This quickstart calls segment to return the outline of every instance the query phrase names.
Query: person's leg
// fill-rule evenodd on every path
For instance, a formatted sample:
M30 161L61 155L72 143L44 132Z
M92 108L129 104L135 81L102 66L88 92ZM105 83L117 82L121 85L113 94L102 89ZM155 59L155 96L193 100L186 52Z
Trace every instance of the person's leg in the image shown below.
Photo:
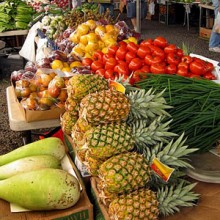
M135 30L136 30L136 2L129 2L127 5L127 17L131 19L132 25Z
M215 30L213 28L212 31L209 42L209 50L212 51L216 52L220 52L220 34L213 31ZM213 0L213 4L214 8L215 18L217 17L219 4L218 0Z
M109 4L110 16L113 17L114 17L114 4Z
M101 15L105 13L105 5L101 3L100 2L99 8L99 12Z

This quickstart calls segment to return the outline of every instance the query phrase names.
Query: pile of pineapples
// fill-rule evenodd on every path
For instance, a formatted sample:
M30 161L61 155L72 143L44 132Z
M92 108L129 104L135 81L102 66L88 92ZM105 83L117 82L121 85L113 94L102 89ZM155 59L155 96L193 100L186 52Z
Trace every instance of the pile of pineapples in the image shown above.
M69 80L67 88L68 97L65 105L66 111L61 119L61 124L63 131L72 137L77 154L80 159L86 166L91 175L97 177L97 187L100 199L106 206L110 219L126 220L137 219L157 219L161 215L170 215L179 210L179 206L193 206L199 195L191 191L195 185L184 181L182 177L185 168L191 167L188 161L187 156L197 150L184 145L185 141L184 134L179 136L174 133L169 132L169 125L172 119L171 117L166 110L170 108L163 97L163 92L157 94L152 88L148 91L126 86L125 94L110 86L109 82L101 76L92 74L77 74ZM154 158L175 170L170 177L168 182L163 181L150 167ZM166 120L168 116L171 120Z

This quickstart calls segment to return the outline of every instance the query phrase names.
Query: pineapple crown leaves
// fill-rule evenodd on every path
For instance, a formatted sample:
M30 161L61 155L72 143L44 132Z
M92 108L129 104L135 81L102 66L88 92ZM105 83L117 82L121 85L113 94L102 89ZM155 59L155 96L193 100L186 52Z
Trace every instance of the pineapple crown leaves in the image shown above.
M191 191L196 185L197 183L190 184L186 184L186 182L185 181L181 181L178 185L166 186L160 187L157 191L157 198L159 202L159 209L161 214L165 216L166 216L176 213L174 212L179 212L179 208L180 206L189 207L195 205L195 203L199 198L199 194L197 194Z
M132 134L135 141L135 144L137 148L138 152L143 153L143 149L147 146L150 146L155 145L159 142L168 143L171 137L176 136L176 134L171 132L168 132L169 126L172 120L165 122L167 123L162 123L162 121L164 117L160 116L156 118L148 125L148 124L146 120L137 120L131 123L130 125L132 128Z
M134 91L130 91L127 95L127 96L130 100L131 104L131 109L128 118L130 119L128 120L137 119L143 119L141 118L150 119L157 117L155 116L165 115L171 117L170 114L164 109L168 109L172 108L172 107L166 104L166 100L163 96L164 90L159 93L155 93L152 88L147 91L143 89L136 90Z
M173 166L188 168L193 168L186 160L186 156L187 156L192 153L193 153L199 149L195 148L188 148L188 146L186 145L184 145L186 140L186 137L184 140L184 134L183 132L175 142L174 141L173 139L164 147L162 151L161 151L157 154L157 158L168 165Z

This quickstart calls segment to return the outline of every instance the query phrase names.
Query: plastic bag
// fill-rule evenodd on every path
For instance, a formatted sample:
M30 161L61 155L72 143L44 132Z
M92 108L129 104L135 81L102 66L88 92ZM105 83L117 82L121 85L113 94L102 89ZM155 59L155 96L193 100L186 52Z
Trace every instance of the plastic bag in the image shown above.
M220 35L220 12L218 12L217 16L214 23L214 29L213 27L214 32L219 33Z

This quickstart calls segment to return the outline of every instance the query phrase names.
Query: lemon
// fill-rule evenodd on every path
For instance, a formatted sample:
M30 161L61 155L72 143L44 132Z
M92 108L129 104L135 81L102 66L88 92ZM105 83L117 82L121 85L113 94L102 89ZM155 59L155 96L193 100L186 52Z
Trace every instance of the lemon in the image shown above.
M134 37L129 37L128 40L130 42L134 42L136 45L138 43L137 39Z
M78 67L82 66L82 63L79 61L74 61L70 64L70 68Z
M95 29L95 33L99 35L100 36L105 35L103 34L107 32L106 31L105 27L101 25L97 25L97 27Z
M89 19L91 20L87 20L86 23L90 28L92 30L94 30L96 27L96 21Z
M64 67L60 70L62 70L62 72L71 72L71 68L69 67Z
M76 46L72 49L71 54L74 54L80 57L83 57L85 53L83 49L79 47Z
M89 33L90 29L89 25L88 25L84 23L82 24L80 24L77 28L77 32L80 36L85 35Z
M64 66L62 61L58 60L53 60L51 64L51 68L54 69L62 69Z
M84 35L80 37L80 43L84 45L87 45L88 41L87 35Z

